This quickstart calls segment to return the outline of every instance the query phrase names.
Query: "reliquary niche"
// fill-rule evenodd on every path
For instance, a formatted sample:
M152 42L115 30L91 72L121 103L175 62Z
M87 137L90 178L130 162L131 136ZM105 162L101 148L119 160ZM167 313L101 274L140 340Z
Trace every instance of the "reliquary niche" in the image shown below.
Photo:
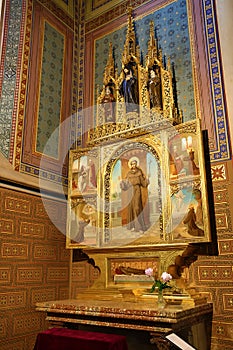
M165 60L155 38L153 23L150 23L150 36L148 42L148 50L145 60L145 65L141 64L139 48L136 43L132 17L129 12L126 38L122 58L122 69L119 75L115 66L112 44L110 45L108 59L104 72L102 90L98 91L95 126L89 133L87 148L70 151L69 188L68 197L67 246L71 248L75 247L114 248L146 247L179 245L191 243L211 242L210 208L208 199L207 168L204 145L200 122L199 118L185 123L182 122L182 114L176 103L177 99L174 95L174 83L169 57Z

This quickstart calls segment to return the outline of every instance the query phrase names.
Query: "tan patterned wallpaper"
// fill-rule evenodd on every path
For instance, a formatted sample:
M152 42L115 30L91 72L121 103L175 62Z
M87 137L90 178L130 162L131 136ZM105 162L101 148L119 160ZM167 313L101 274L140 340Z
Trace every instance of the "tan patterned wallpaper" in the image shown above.
M214 190L214 199L217 231L219 256L215 257L199 257L192 267L190 276L191 282L195 284L199 290L207 295L210 301L212 301L214 306L214 313L212 331L212 343L211 350L229 350L233 349L233 268L232 270L233 254L232 225L233 199L233 184L232 161L225 163L220 163L211 167Z
M1 236L0 247L0 345L1 350L32 350L37 333L46 328L45 315L35 311L35 303L42 301L63 299L68 298L69 289L69 273L70 251L65 248L65 237L52 223L46 213L40 197L15 190L0 188L0 232ZM60 225L65 224L66 220L66 207L64 203L49 199L47 204L54 207L54 217L60 221Z

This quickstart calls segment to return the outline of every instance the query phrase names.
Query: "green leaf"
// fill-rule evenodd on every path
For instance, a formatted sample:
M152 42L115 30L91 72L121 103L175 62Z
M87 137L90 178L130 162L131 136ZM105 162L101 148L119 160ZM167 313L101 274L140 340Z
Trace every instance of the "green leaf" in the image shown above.
M154 283L151 288L150 293L153 293L155 289L156 286L155 283Z

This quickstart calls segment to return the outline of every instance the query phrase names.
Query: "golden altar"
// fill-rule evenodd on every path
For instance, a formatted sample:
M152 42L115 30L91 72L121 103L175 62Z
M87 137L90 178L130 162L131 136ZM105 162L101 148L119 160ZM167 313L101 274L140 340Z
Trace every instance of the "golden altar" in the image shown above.
M139 300L126 301L122 298L113 295L112 300L93 300L81 295L77 299L73 299L58 301L43 302L36 305L36 310L46 312L46 319L51 326L56 326L74 328L93 331L114 333L126 335L129 350L134 349L173 349L173 345L166 340L165 336L170 333L173 332L189 343L195 348L199 350L209 350L210 348L212 318L213 308L211 303L206 303L194 306L189 303L182 302L180 305L168 305L161 309L157 307L156 299L150 298L146 301L143 297L140 303Z

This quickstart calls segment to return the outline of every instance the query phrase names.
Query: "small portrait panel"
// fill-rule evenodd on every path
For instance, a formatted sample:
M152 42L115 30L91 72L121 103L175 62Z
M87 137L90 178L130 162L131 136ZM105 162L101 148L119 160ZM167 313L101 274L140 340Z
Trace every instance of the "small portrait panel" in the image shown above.
M97 224L97 212L96 207L92 202L87 202L83 200L77 203L73 202L72 205L71 214L70 231L70 235L71 243L75 243L84 245L89 246L96 246L97 242L97 238L96 236L97 232L96 228Z
M86 193L92 193L96 191L97 187L97 183L96 164L96 160L95 158L88 155L84 155L79 158L74 160L73 162L72 169L72 193L73 195L77 194L78 195Z

